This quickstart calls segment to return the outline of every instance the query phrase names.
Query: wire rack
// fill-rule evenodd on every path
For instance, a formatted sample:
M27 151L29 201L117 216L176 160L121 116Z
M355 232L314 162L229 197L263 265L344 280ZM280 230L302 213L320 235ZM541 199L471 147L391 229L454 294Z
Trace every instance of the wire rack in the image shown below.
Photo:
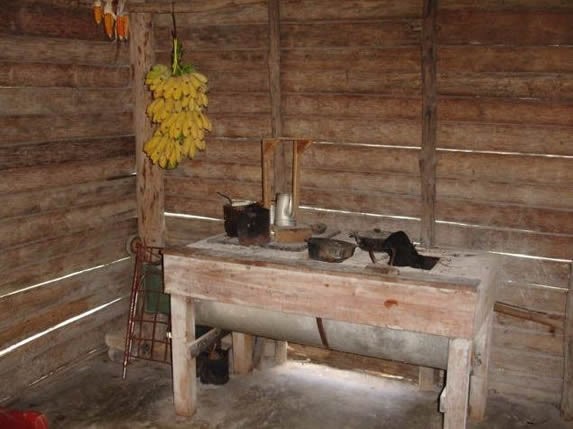
M130 302L125 341L122 378L125 379L129 361L134 358L161 362L171 364L171 345L170 306L169 296L163 292L164 278L163 253L162 248L145 246L139 240L134 243L136 257L130 298Z

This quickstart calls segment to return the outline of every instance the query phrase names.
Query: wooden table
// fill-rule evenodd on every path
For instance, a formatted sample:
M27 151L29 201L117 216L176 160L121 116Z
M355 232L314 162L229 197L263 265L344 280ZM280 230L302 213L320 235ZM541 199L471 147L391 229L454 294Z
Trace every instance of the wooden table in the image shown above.
M361 324L430 334L448 337L447 383L440 407L444 414L444 429L459 429L465 427L468 413L475 419L483 418L487 396L487 377L497 261L492 255L446 255L430 273L409 268L400 270L400 276L390 276L364 270L368 260L367 254L358 249L354 257L341 264L330 264L308 260L305 252L289 252L215 243L211 240L203 240L192 247L167 249L164 256L165 272L165 289L171 296L174 401L177 415L191 416L197 408L195 360L191 358L188 347L195 338L194 300L207 300ZM240 354L245 337L238 335L234 337L234 354Z

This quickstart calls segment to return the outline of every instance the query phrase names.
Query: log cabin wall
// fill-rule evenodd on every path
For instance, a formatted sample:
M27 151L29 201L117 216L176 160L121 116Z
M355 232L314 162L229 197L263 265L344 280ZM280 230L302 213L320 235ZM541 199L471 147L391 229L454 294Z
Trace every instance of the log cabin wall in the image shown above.
M103 345L104 332L127 312L126 299L119 300L129 294L132 265L126 250L126 239L137 232L135 213L135 191L131 89L128 48L106 40L101 27L95 27L86 1L33 1L7 0L2 2L0 21L0 198L0 378L0 402L32 383Z
M498 287L498 300L548 313L563 323L573 249L573 34L573 4L569 2L539 0L525 1L484 1L440 0L437 18L437 113L436 245L504 252L505 277ZM559 403L563 376L563 332L503 315L497 314L494 329L493 365L490 388L499 392Z
M320 141L303 155L301 217L306 222L320 221L350 229L403 229L415 240L447 247L500 252L504 265L498 300L547 313L563 327L568 288L571 283L573 185L573 85L573 4L559 0L527 0L497 1L442 0L438 2L378 0L336 3L325 0L220 1L212 7L190 6L191 13L176 16L188 58L210 77L210 112L214 125L206 153L168 174L165 184L168 242L183 243L222 231L222 200L214 193L219 190L236 198L260 199L260 137L274 135L306 137ZM563 330L496 314L490 390L557 404L561 397L564 361ZM156 16L157 57L168 62L170 16ZM420 178L419 159L428 155L435 161ZM426 108L437 114L433 127L426 117ZM435 61L435 76L428 61Z

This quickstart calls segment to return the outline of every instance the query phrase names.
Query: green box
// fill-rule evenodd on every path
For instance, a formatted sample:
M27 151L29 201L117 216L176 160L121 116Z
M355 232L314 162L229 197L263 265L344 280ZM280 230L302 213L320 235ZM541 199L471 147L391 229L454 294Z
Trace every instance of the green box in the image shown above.
M157 264L143 264L143 289L145 292L145 311L151 313L161 313L169 315L170 313L170 298L169 294L164 293L163 274L161 265Z

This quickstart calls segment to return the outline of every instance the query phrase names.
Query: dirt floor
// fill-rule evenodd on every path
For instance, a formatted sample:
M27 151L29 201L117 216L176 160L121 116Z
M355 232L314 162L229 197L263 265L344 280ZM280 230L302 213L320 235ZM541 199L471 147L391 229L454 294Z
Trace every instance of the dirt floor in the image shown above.
M121 380L121 365L100 354L31 388L22 398L8 405L13 408L38 410L47 415L51 429L81 429L85 428L134 429L152 428L163 429L313 428L346 429L354 428L423 429L441 428L442 417L437 410L437 392L419 392L414 384L353 371L346 371L308 363L291 361L281 366L240 377L236 376L223 386L199 385L199 410L191 420L174 416L169 366L147 362L133 362L128 368L127 381ZM488 416L485 421L468 425L473 429L508 429L519 428L556 429L573 428L573 425L560 420L558 411L554 406L511 402L491 395L488 405Z

